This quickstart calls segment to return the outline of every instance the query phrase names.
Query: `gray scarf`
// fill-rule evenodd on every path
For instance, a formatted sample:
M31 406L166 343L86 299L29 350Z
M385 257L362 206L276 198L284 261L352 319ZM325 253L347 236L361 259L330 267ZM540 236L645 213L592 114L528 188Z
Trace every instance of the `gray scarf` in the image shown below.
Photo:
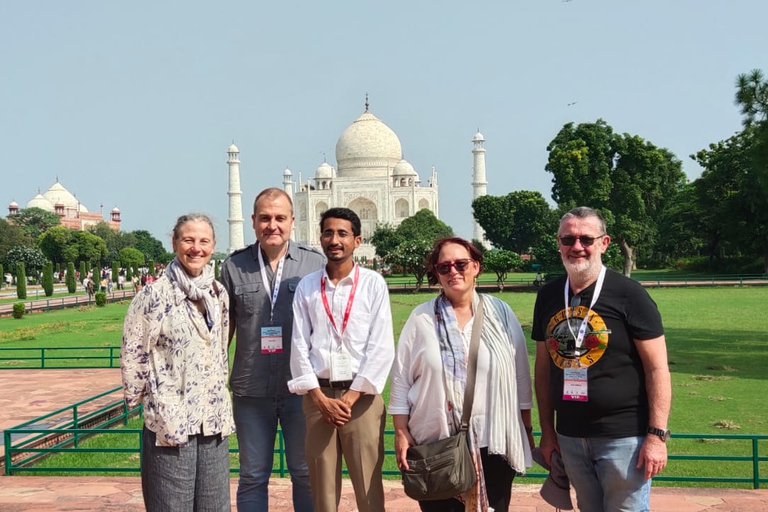
M192 301L203 300L206 312L206 318L210 329L219 319L219 312L211 292L211 288L214 280L214 273L209 264L205 266L201 275L193 277L188 274L178 260L178 258L174 258L168 266L166 272L170 281Z

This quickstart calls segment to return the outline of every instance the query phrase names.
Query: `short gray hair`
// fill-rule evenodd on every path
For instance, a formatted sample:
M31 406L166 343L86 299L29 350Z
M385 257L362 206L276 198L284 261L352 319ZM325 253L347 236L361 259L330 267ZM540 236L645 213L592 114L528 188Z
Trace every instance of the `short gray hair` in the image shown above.
M208 215L201 213L190 213L179 216L173 229L173 240L178 240L180 235L181 228L188 222L205 222L211 229L214 241L216 240L215 228L211 219Z
M607 229L605 220L599 210L589 207L581 206L572 209L562 216L560 220L560 224L571 218L576 218L583 219L593 217L598 219L602 233L600 234L607 234Z

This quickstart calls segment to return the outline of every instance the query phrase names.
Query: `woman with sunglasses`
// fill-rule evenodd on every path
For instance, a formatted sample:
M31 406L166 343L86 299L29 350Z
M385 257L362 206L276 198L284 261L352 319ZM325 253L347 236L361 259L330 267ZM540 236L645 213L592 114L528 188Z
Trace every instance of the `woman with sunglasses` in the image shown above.
M474 401L469 427L470 448L475 452L479 483L464 494L447 500L418 502L422 511L486 511L490 506L497 512L508 511L513 477L532 465L531 450L534 445L531 422L532 386L525 337L518 321L508 305L497 298L475 292L476 279L482 270L482 254L469 242L460 238L446 238L436 242L427 260L429 284L440 284L441 292L439 296L415 308L402 330L391 378L389 413L393 415L395 431L395 449L398 467L408 469L406 454L409 446L431 443L458 433L462 413L470 339L478 301L483 301L484 316L478 352Z

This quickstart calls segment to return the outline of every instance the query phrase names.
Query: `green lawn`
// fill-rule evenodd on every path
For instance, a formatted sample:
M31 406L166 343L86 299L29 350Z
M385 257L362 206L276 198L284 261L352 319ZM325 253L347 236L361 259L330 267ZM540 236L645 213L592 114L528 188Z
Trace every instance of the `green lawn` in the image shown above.
M713 288L665 288L648 290L658 305L664 319L673 385L673 405L669 428L675 433L722 434L768 434L764 404L768 389L765 321L768 287L717 287ZM21 320L0 317L0 347L79 346L119 345L123 317L127 307L127 302L103 308L87 307L26 316ZM747 474L750 462L729 462L671 461L666 475L706 476L715 472L726 475ZM672 439L670 449L675 454L748 454L748 442ZM396 337L414 306L430 298L428 294L392 294L391 299ZM535 293L507 293L497 295L509 303L517 315L528 336L530 332ZM760 442L760 454L768 453L768 442ZM534 343L529 340L529 355L533 363ZM761 462L761 474L768 474L768 464ZM395 469L393 460L387 458L388 469ZM534 413L534 425L537 430L537 419ZM391 449L391 436L386 441ZM391 430L391 420L386 427Z

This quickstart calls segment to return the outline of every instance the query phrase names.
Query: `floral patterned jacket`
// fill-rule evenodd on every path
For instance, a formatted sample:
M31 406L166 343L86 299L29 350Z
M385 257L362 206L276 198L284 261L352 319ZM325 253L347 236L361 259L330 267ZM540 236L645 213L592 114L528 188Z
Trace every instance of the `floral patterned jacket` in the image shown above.
M163 276L141 290L131 303L124 322L121 356L121 369L126 402L131 408L143 403L145 426L156 434L157 444L161 446L173 446L187 444L188 436L201 433L208 435L220 434L225 437L235 431L230 394L227 387L228 365L229 298L225 289L217 283L218 296L213 286L211 291L222 312L210 330L204 316L167 277Z

